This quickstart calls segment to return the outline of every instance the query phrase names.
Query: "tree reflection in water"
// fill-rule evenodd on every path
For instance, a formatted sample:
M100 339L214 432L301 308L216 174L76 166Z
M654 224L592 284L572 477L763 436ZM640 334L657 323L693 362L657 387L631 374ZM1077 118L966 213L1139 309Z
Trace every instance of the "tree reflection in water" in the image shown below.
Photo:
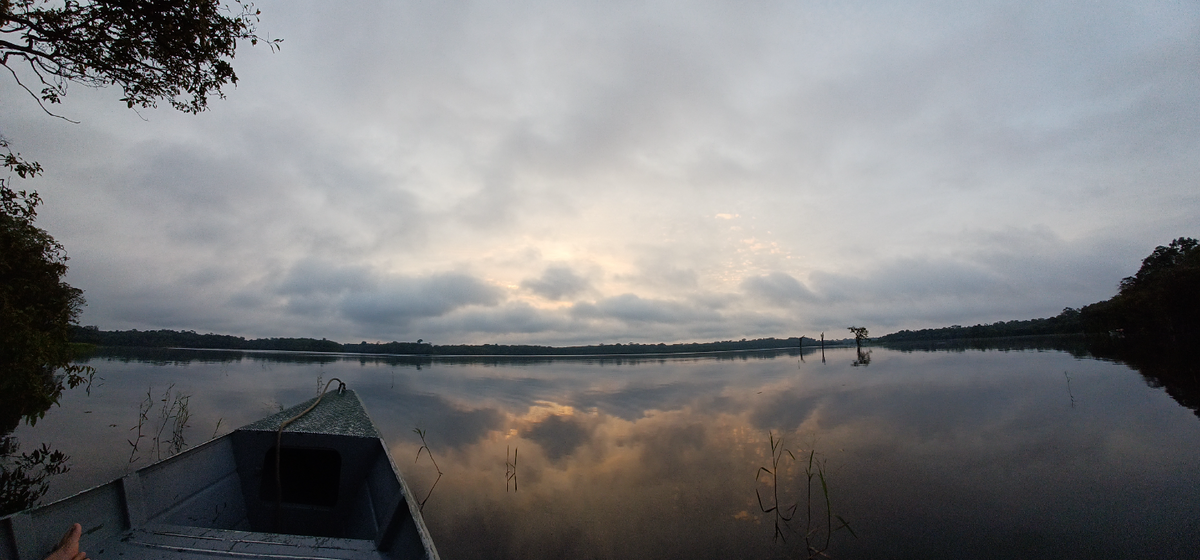
M70 457L60 451L51 449L47 443L31 452L21 453L18 439L10 435L0 436L0 516L5 515L33 507L49 490L50 477L70 471L67 462Z
M856 359L851 365L857 367L870 365L871 359L871 350L869 349L864 350L862 347L856 347Z
M1098 358L1124 363L1141 374L1149 386L1164 389L1176 402L1200 416L1200 371L1192 349L1173 346L1152 346L1129 344L1119 339L1103 338L1089 340L1088 350L1090 354Z
M29 398L11 388L0 399L0 516L5 515L33 507L49 490L52 477L68 472L70 468L67 462L70 457L61 451L53 449L46 443L30 452L21 452L21 444L13 432L24 421L32 425L51 408L52 402L43 402L44 406L32 410L25 405L31 402L41 402L36 398ZM57 387L59 395L64 388L60 377L51 372L45 372L45 385L52 388ZM89 392L91 387L91 376L86 379Z

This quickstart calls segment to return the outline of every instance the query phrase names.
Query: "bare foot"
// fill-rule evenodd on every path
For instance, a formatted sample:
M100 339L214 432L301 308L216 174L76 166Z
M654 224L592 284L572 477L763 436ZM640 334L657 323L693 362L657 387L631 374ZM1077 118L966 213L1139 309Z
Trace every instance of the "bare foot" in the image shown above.
M45 560L88 560L86 553L79 550L79 543L82 532L81 524L75 523L62 538L57 547Z

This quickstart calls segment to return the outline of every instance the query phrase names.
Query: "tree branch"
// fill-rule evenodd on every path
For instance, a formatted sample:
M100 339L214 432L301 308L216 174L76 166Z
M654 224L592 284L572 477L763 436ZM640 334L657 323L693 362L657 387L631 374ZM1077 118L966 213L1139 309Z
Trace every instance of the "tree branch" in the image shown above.
M73 124L79 124L80 121L75 121L61 115L54 113L47 109L40 98L26 86L21 81L15 70L6 64L0 64L6 68L13 75L14 79L19 86L30 94L38 104L39 106L47 115L64 120Z

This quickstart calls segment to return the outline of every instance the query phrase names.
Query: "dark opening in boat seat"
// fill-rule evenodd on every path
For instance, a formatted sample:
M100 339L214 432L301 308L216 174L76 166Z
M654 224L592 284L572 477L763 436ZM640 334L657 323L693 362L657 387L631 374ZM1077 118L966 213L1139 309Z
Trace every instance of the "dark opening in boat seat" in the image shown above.
M341 458L337 450L301 448L284 446L277 463L276 448L272 445L263 458L262 475L259 493L260 499L269 502L279 499L281 503L330 508L337 506L340 485Z

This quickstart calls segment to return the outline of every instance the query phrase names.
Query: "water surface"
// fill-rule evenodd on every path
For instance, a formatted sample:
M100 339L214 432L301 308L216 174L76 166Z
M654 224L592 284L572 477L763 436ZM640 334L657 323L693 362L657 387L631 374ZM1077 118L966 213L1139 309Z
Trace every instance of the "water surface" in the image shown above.
M824 547L825 509L819 483L807 494L805 470L810 452L825 469L832 512L847 520L857 536L836 530L826 551L834 558L1196 558L1200 513L1200 418L1127 366L1054 351L899 352L875 347L866 366L853 349L827 350L826 355L785 352L637 359L416 360L193 351L129 352L92 358L99 376L90 393L75 389L34 428L22 427L15 434L28 445L44 441L72 455L73 470L54 481L51 498L67 495L144 465L153 455L145 438L129 459L140 404L149 393L156 406L145 421L152 433L166 390L190 396L186 442L193 445L315 395L318 383L339 377L361 396L414 492L422 496L438 481L423 511L442 558L750 558L803 557L806 523ZM782 439L785 453L778 469L778 504L798 510L775 539L774 490L759 468L772 466L769 438ZM422 428L443 477L423 453L415 428Z

